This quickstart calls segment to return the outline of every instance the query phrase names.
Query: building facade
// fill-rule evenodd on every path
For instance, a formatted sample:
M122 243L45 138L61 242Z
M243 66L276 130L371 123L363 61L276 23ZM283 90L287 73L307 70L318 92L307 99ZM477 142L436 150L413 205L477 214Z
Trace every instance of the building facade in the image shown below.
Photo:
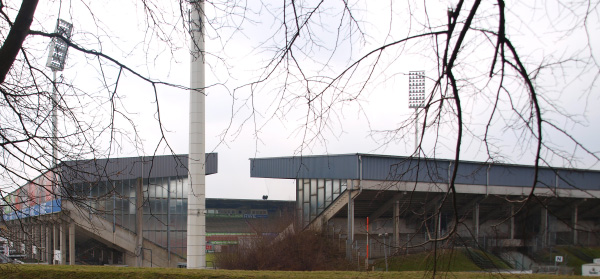
M116 264L132 266L154 266L173 267L185 263L186 244L188 180L187 175L187 155L170 156L138 157L64 162L59 167L58 186L52 187L52 173L46 173L9 194L3 206L3 225L2 234L6 255L29 261L70 264ZM284 216L293 213L293 202L287 201L207 199L207 252L221 251L229 246L238 244L241 239L276 230L277 226L268 226L263 223L273 224L289 218ZM217 173L217 154L207 154L206 175Z
M346 240L347 257L360 253L366 255L366 247L370 246L369 256L383 256L385 246L397 253L428 249L436 245L474 246L495 249L538 249L561 245L600 245L600 171L543 167L536 170L531 166L460 161L453 184L451 180L456 163L451 160L430 159L367 154L343 154L316 156L263 158L251 159L251 177L293 179L296 183L296 199L297 223L302 228L322 230Z

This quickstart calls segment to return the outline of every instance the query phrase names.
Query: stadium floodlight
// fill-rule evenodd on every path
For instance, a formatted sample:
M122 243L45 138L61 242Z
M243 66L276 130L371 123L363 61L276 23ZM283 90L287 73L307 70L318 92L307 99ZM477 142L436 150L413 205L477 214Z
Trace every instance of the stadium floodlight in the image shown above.
M409 74L409 108L415 108L415 151L414 155L418 155L419 138L418 119L418 109L425 107L425 71L410 71Z
M409 108L420 108L424 107L425 103L425 71L409 71Z
M68 48L68 44L62 38L58 37L54 37L51 42L49 48L50 49L47 61L46 66L52 69L53 72L60 71L64 69ZM60 35L66 39L70 39L73 25L65 20L58 19L56 24L55 33Z
M58 119L57 112L57 95L56 72L64 70L68 48L68 44L62 38L54 37L49 46L49 53L46 65L48 67L52 70L53 75L52 86L52 110L51 114L52 128L52 169L56 169L58 156L57 145L57 123ZM66 39L70 39L71 37L73 25L65 20L57 19L55 30L55 33L59 34ZM56 173L53 173L52 180L52 193L57 193L57 177Z

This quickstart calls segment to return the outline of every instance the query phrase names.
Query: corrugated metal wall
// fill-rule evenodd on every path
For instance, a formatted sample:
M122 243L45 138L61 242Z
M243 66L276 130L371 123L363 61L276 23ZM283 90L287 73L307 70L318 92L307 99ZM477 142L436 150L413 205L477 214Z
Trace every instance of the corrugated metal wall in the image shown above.
M188 159L187 155L165 155L163 156L117 158L90 160L72 161L64 162L60 165L61 171L61 179L73 183L112 180L117 180L134 179L140 177L148 178L161 177L187 176L187 172ZM218 153L206 153L206 175L217 173L218 169Z
M367 180L398 181L413 181L443 183L447 183L453 167L453 161L448 160L414 159L407 157L364 154L349 154L345 155L335 155L269 158L259 158L251 159L251 177L295 179L313 178L318 179L360 179L359 170L362 162L362 179ZM534 168L530 166L509 165L471 162L460 162L456 180L456 184L485 185L502 186L529 187L533 185ZM600 190L600 172L581 170L540 168L539 173L537 187L558 188L568 189L573 188L588 190ZM559 178L557 184L557 173Z
M559 170L559 181L558 188L573 188L587 190L600 190L600 172L595 172L576 170Z
M358 179L358 156L352 155L313 156L301 157L262 158L250 159L250 173L251 177L275 178L291 179L306 178L349 179Z

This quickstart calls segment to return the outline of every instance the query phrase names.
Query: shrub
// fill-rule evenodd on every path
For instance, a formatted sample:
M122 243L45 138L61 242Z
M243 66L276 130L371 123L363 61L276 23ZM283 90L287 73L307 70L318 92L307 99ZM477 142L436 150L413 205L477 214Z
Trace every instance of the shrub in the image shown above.
M239 245L237 251L225 253L219 253L216 257L217 267L226 269L259 270L311 271L316 270L348 270L350 267L350 263L346 261L337 244L320 233L309 230L297 233L289 233L280 238L275 238L271 236L258 237L252 240L250 245Z

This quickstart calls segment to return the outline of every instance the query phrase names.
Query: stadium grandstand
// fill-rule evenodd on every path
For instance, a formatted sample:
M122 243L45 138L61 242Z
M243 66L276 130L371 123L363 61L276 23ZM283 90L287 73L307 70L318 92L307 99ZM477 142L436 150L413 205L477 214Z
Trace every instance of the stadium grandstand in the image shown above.
M46 262L50 264L105 264L135 266L173 267L185 265L186 247L188 178L187 173L187 155L119 158L62 162L58 167L57 184L53 183L53 172L48 172L34 179L10 193L3 193L1 241L3 253L8 257L27 262ZM251 239L263 234L274 234L287 226L294 207L294 201L213 199L207 198L206 202L207 238L207 253L232 249L245 239ZM206 154L206 175L217 174L217 154Z

